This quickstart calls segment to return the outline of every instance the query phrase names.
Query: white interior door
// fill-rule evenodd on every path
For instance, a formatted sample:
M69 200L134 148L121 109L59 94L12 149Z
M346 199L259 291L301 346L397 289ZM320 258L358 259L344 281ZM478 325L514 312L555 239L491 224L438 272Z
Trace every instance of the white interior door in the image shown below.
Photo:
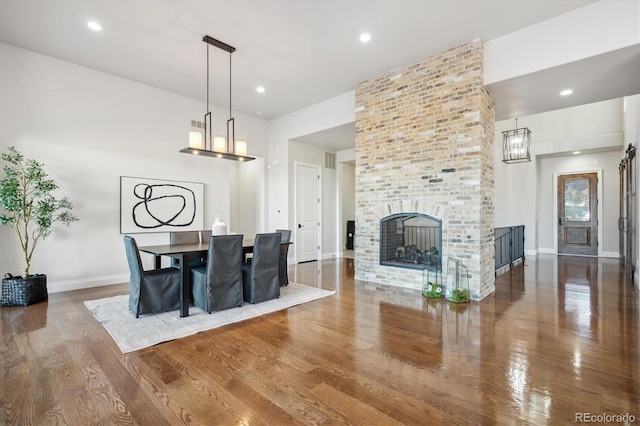
M303 262L318 260L319 243L319 228L320 224L319 220L320 202L320 166L307 164L296 163L296 237L295 241L296 253L296 262Z

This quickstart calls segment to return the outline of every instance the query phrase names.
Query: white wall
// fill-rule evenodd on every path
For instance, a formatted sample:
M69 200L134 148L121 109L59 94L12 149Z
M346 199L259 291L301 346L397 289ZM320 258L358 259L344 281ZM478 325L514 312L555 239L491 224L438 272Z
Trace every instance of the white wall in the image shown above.
M44 163L46 170L60 183L60 194L68 196L75 206L74 212L81 220L68 227L56 227L52 235L41 243L33 259L32 272L47 273L50 292L127 281L129 275L119 227L119 176L134 176L205 183L205 228L210 227L215 213L230 217L229 177L231 162L179 153L179 149L187 145L187 133L191 119L200 119L207 108L204 103L5 44L0 43L0 151L4 152L8 146L14 146L29 158L34 158ZM236 113L236 131L249 139L249 153L267 156L267 121ZM23 269L20 250L10 228L0 226L0 272L20 273ZM136 234L139 245L168 242L168 234ZM224 129L227 112L225 108L213 108L214 128Z
M538 169L538 235L540 252L556 252L555 237L554 231L557 227L556 201L554 188L557 184L555 174L563 174L587 171L601 171L601 180L599 184L602 188L599 206L602 210L602 216L599 216L599 225L602 229L602 238L599 242L602 255L606 257L617 257L619 250L619 238L617 225L619 194L619 180L618 167L621 157L619 151L604 152L560 157L550 157L540 158L537 163Z
M544 248L538 238L544 238L545 244L552 229L543 228L539 215L539 185L545 185L550 176L540 174L547 173L547 168L540 170L537 164L539 160L538 156L559 155L563 153L570 155L575 150L597 150L620 151L622 143L622 99L616 99L518 118L518 127L528 127L532 133L532 163L506 164L502 162L502 132L515 128L515 120L506 120L495 123L495 226L500 227L525 224L525 250L527 254L536 254L539 247ZM609 176L612 170L607 170L605 175ZM588 170L594 169L593 162Z
M293 205L295 198L294 190L295 170L295 163L300 162L317 165L321 168L321 199L322 209L320 218L321 228L321 258L328 258L337 257L340 250L336 242L338 220L336 215L338 198L336 189L337 181L337 173L335 169L324 168L325 150L314 146L294 141L290 141L288 150L289 160L289 175L291 178L289 189L291 196L289 199L289 210L291 213L291 220L295 220L294 214L295 210ZM294 250L289 250L290 257L294 257ZM292 229L294 236L296 227L295 225L287 229Z
M282 228L293 229L293 219L292 201L295 195L291 191L294 185L289 185L290 176L289 141L298 137L350 123L355 122L355 92L351 91L342 95L270 121L269 126L268 187L267 195L268 229ZM283 189L289 187L289 191Z
M229 222L227 223L229 232L240 234L251 237L260 232L270 232L265 227L264 215L256 214L258 212L265 212L265 193L264 170L265 172L264 159L261 157L256 157L256 159L249 162L233 162L230 168L230 212L231 216Z
M624 0L602 0L489 41L484 46L484 81L486 85L547 69L637 44L640 42L640 34L638 30L638 17L640 13L640 2Z

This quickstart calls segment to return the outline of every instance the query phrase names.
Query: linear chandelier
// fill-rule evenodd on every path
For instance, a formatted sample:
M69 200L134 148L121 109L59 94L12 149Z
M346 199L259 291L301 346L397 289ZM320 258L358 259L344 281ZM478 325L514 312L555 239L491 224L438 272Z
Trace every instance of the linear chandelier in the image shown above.
M517 119L516 117L516 128L512 130L503 131L503 162L508 164L512 163L529 162L531 161L530 151L531 145L531 131L527 128L517 128Z
M206 35L205 35L202 41L207 44L207 111L204 117L204 139L200 131L191 131L189 134L189 146L180 150L180 152L185 153L219 158L238 161L250 161L256 158L247 155L247 142L243 140L236 141L235 134L235 121L232 116L231 75L231 55L236 49L232 46ZM211 45L229 53L229 118L227 121L227 131L226 138L222 136L213 137L212 130L212 117L209 107L209 46Z

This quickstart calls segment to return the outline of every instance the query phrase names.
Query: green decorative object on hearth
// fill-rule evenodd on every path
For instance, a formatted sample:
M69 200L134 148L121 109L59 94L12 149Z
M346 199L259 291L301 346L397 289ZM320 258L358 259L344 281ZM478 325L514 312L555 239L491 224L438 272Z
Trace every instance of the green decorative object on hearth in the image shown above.
M443 294L442 287L441 285L433 283L428 282L424 287L422 293L424 297L431 298L441 298Z
M468 291L461 288L458 288L453 290L451 295L448 300L455 303L468 303L469 301L469 296Z
M54 197L53 192L58 189L58 185L45 171L42 164L32 159L27 159L12 146L0 157L5 163L3 167L4 175L0 180L0 225L11 226L19 241L24 257L24 276L13 276L8 273L3 281L1 305L26 305L47 299L46 276L42 274L30 275L30 268L33 254L40 240L50 235L53 225L58 222L68 225L79 219L71 213L72 204L66 197L60 198Z
M453 258L448 258L447 263L445 283L445 300L455 303L467 303L470 301L469 292L469 276L468 269L460 260Z
M434 267L427 267L423 269L423 288L422 293L424 297L431 299L440 298L444 296L444 290L442 282L442 275L440 267L436 266Z

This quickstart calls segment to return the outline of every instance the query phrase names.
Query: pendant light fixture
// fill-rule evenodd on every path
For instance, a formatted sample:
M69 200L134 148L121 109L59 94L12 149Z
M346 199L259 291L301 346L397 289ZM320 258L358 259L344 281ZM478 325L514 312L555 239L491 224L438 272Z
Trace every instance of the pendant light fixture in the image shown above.
M530 149L531 147L531 131L527 128L518 128L516 119L516 128L512 130L503 131L503 162L508 164L512 163L529 162L531 161Z
M207 111L204 117L204 140L195 135L193 131L189 133L189 147L181 149L180 152L197 155L201 155L238 161L250 161L256 158L247 155L247 145L246 141L235 141L235 121L232 115L232 99L231 76L232 67L231 62L231 55L236 49L232 46L206 35L202 41L207 43ZM211 45L229 53L229 118L227 121L227 130L226 141L224 136L218 135L214 136L212 132L212 117L209 108L209 46Z

